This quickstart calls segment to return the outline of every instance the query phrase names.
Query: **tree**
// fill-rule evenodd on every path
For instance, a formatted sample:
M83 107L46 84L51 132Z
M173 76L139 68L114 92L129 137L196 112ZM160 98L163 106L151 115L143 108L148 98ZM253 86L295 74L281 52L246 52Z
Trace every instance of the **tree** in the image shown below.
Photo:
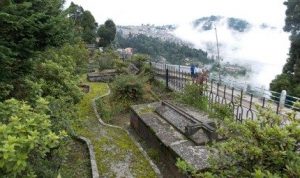
M114 39L115 39L116 31L116 26L113 21L109 19L110 20L105 21L105 23L99 27L97 33L100 39L99 40L99 44L97 44L101 47L105 47L109 46Z
M72 26L62 9L64 0L54 0L50 1L42 0L23 0L21 1L7 1L0 6L0 77L0 89L5 91L1 96L0 100L14 96L14 93L19 92L19 88L23 83L23 77L31 72L33 64L32 58L37 51L42 51L49 47L58 47L67 42L74 42L74 35Z
M290 50L289 53L289 59L288 57L287 62L284 66L283 69L282 74L278 75L271 83L270 86L271 90L274 90L280 92L281 89L286 89L289 95L293 95L299 97L300 97L300 91L299 93L300 85L300 10L299 12L300 4L300 0L288 0L283 4L287 6L285 24L284 30L287 32L291 32L290 38L291 44ZM288 83L289 85L284 85Z
M95 43L96 41L96 29L97 27L96 22L93 16L90 11L84 11L82 15L81 21L81 25L83 29L82 32L82 36L83 40L87 43Z
M73 22L75 25L77 33L80 35L85 42L90 44L96 42L96 36L97 24L93 16L90 11L85 11L82 7L77 5L72 2L71 3L68 9L67 10L69 17Z

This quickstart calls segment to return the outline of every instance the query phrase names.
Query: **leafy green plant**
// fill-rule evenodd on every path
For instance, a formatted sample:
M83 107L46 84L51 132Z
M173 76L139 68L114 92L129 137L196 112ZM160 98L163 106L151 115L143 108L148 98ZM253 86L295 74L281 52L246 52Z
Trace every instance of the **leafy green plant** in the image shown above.
M223 120L226 118L233 118L233 116L234 116L232 107L230 107L230 105L223 104L217 103L212 103L210 107L211 107L211 110L209 112L209 116L212 118L217 118Z
M139 69L141 70L144 66L146 61L149 61L150 59L151 58L147 55L143 54L135 54L130 61Z
M144 92L143 89L143 83L144 83L143 79L137 78L137 76L131 75L119 75L115 80L112 85L113 97L114 95L115 100L128 101L134 101L138 100L142 98Z
M102 52L97 55L96 60L98 64L98 68L100 72L101 71L107 69L112 69L114 68L116 64L116 60L119 59L118 53L117 55L114 51L109 51L111 50L103 52Z
M212 147L212 153L210 157L210 163L211 167L207 175L212 175L216 177L300 177L300 155L298 149L299 149L300 135L299 119L295 119L292 114L285 118L275 113L270 109L262 108L258 108L259 113L257 119L251 120L246 120L242 123L236 122L231 118L225 118L223 123L219 129L219 134L224 138L228 138L227 140L213 144Z
M185 161L179 158L177 158L176 162L176 166L181 172L185 174L189 174L196 175L196 171L195 168L194 168L189 164Z
M189 85L185 86L184 90L182 93L178 93L178 97L177 97L179 101L194 107L203 111L207 111L208 107L208 100L206 96L202 95L202 92L204 88L204 85L203 87L196 85Z
M109 123L111 119L112 115L112 113L110 109L111 109L108 103L105 103L102 98L98 98L100 99L96 100L96 103L98 111L101 117L101 119L105 120L104 121Z
M33 108L26 103L12 99L0 103L0 166L0 172L2 176L11 177L15 177L27 175L28 176L33 176L36 174L32 169L35 162L33 161L39 158L45 158L50 151L52 149L58 146L61 139L65 136L64 132L57 134L51 131L51 123L48 115L46 114L49 110L47 106L48 103L43 99L39 99L37 102L36 107Z

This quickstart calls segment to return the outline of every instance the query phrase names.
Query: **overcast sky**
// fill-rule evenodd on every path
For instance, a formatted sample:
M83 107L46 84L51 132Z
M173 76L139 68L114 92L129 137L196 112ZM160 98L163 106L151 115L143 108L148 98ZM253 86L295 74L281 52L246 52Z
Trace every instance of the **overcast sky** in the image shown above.
M153 24L159 25L166 24L179 24L191 21L204 16L217 15L232 17L236 17L248 20L248 21L258 23L265 23L282 28L284 24L285 12L286 8L283 4L284 0L125 0L73 0L73 2L80 5L86 10L91 11L98 23L101 24L110 17L117 25L130 25ZM66 4L67 6L72 0L67 0Z

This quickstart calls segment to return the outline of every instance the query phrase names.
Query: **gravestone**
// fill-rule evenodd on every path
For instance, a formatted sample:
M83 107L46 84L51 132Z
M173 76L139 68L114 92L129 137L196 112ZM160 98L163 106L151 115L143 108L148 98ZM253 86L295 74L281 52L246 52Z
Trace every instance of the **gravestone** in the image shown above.
M211 141L218 139L216 132L215 123L211 120L205 114L189 110L170 102L166 101L161 102L153 102L155 103L136 105L131 107L132 115L131 113L130 124L141 138L142 137L149 146L160 150L160 154L161 160L165 162L169 171L172 175L168 176L175 177L186 177L178 169L175 165L178 157L190 164L198 171L206 170L208 167L208 150L206 144Z

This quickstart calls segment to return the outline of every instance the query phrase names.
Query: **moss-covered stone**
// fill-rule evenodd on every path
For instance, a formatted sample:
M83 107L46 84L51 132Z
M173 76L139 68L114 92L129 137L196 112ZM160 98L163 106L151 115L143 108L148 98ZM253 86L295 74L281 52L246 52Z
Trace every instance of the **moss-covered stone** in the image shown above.
M156 175L148 161L144 157L137 147L131 139L126 132L120 129L102 126L97 119L94 113L92 106L92 100L98 96L100 96L108 92L109 88L107 84L101 83L88 83L91 87L91 91L83 97L82 101L78 105L78 112L80 119L74 126L75 129L78 134L83 136L89 138L94 146L98 169L101 176L108 177L148 177L146 178L156 177Z

